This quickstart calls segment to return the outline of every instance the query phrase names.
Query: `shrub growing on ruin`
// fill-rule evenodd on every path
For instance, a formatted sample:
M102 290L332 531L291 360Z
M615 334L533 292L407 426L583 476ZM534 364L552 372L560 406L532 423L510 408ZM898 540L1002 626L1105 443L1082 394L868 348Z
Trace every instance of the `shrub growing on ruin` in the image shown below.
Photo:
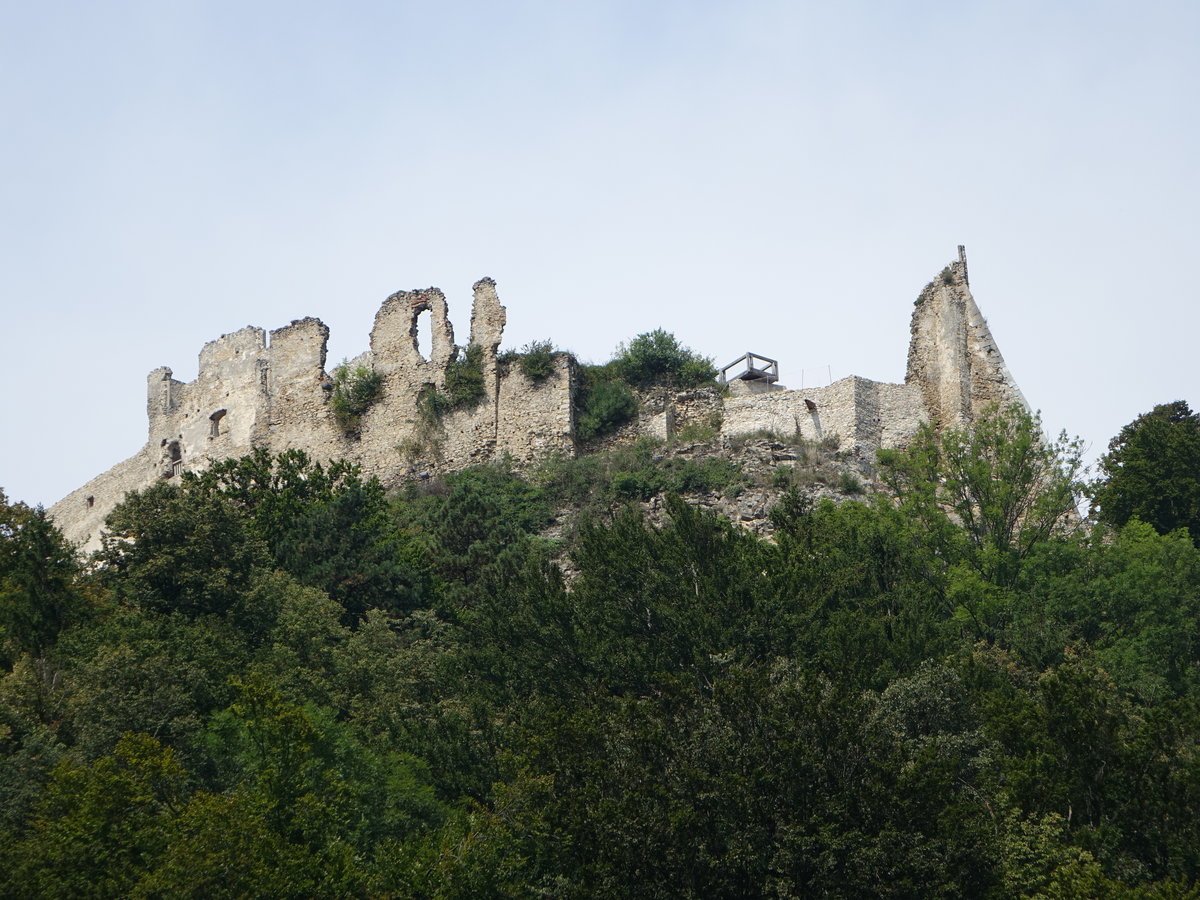
M839 472L838 483L838 487L841 492L848 495L857 495L864 493L864 487L860 480L852 472L846 471Z
M574 457L550 457L538 467L535 478L549 501L555 505L573 507L582 513L582 519L593 519L612 509L613 504L631 500L647 500L656 495L677 494L691 495L714 492L739 493L746 480L739 464L718 458L690 459L679 457L664 457L659 444L646 438L642 438L631 444L619 446L611 450Z
M554 372L555 347L549 339L542 341L533 341L527 344L522 348L519 359L519 364L522 372L531 380L535 382L540 382Z
M357 434L361 424L361 418L367 411L381 396L383 387L383 375L372 368L360 365L352 369L344 363L335 369L333 374L334 386L330 402L330 406L339 427L347 434Z
M498 362L507 367L517 365L526 377L535 383L543 381L555 371L555 356L563 351L556 348L552 340L538 340L527 343L519 350L507 350L499 355Z
M429 387L423 390L418 399L418 403L422 418L427 422L435 422L442 414L459 409L473 407L485 397L482 347L473 343L464 350L460 350L447 366L444 390Z
M713 381L717 373L711 358L703 356L680 344L674 335L661 328L637 336L629 343L620 345L611 364L622 379L634 387L644 388L660 385L682 388L694 387Z
M618 377L611 366L581 366L579 389L577 395L577 409L576 432L578 437L585 441L614 430L631 419L637 412L638 402L629 385Z
M485 393L483 371L483 354L482 347L476 344L471 344L464 350L459 350L455 358L447 367L444 392L449 400L451 410L473 406L483 399Z

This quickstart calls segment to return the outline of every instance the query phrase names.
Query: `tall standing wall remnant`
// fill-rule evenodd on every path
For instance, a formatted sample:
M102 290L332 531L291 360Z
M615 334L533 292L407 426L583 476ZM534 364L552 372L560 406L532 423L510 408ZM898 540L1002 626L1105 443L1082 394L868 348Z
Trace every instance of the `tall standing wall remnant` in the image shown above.
M105 517L127 492L263 448L272 453L298 448L316 460L349 459L390 487L429 473L451 471L502 457L525 463L556 453L577 453L575 430L575 362L567 353L556 354L552 373L535 381L497 356L507 318L492 278L475 283L468 345L457 346L445 296L436 288L398 292L385 299L375 318L368 349L347 365L373 370L381 380L380 396L360 417L353 432L340 427L332 408L334 381L326 367L328 328L317 318L304 318L269 333L250 326L207 343L201 350L197 378L184 384L166 366L151 371L147 383L148 440L138 453L64 498L49 510L68 538L85 549L97 546ZM920 292L913 313L905 383L882 383L852 375L824 387L720 396L714 389L648 399L643 432L670 438L674 423L689 421L699 408L706 417L719 418L725 438L764 430L814 440L836 437L842 447L868 456L879 448L906 445L924 421L947 427L968 424L989 403L1025 403L968 288L965 252ZM483 390L477 402L434 413L429 398L446 389L449 367L473 344ZM418 332L422 316L428 316L431 336L428 358L420 351Z
M919 294L913 314L905 383L920 385L929 420L939 426L959 427L972 421L983 409L992 404L1029 406L1006 365L988 326L969 289L965 249L959 246L959 260L950 264Z

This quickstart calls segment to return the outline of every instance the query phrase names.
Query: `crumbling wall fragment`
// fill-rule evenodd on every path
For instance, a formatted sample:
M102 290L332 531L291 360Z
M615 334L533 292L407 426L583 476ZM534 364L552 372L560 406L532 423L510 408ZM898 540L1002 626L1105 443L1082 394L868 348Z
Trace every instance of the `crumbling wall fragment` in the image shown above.
M941 427L961 427L969 423L989 404L1027 403L1011 375L969 288L965 253L960 246L960 257L924 288L916 301L910 328L911 336L907 364L906 383L920 386L930 421Z

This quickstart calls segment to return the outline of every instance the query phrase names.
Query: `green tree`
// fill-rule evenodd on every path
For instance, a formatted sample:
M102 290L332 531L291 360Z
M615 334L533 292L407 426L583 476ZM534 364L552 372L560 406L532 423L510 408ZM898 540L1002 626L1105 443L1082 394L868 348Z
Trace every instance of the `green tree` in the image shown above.
M129 895L136 900L165 897L210 900L256 897L332 898L356 895L344 880L349 860L338 860L341 866L331 867L328 860L311 852L306 845L292 843L270 827L267 819L269 805L262 796L248 790L215 795L202 790L193 795L178 815L164 824L164 849L155 866L141 877Z
M950 561L962 561L996 585L1009 586L1017 581L1024 561L1035 547L1076 518L1076 502L1081 493L1081 442L1061 436L1056 443L1043 438L1038 420L1022 406L1015 404L1005 408L994 406L982 412L968 429L945 428L940 435L930 426L925 424L910 447L902 451L879 451L885 482L893 489L906 513L925 525L930 541ZM962 524L958 528L950 513Z
M615 693L651 692L672 679L707 679L732 659L753 658L765 649L755 640L765 633L760 616L769 607L758 600L771 592L766 576L771 559L766 545L710 512L695 508L673 495L667 497L668 525L662 528L651 527L635 509L619 515L608 525L584 522L571 555L581 572L570 593L576 638L565 645L577 643L582 664L595 684Z
M11 651L24 651L39 655L52 645L65 625L82 612L83 604L75 583L79 570L74 551L41 507L32 509L20 503L10 505L0 489L0 642L11 641ZM10 665L9 650L0 650L0 658Z
M1140 519L1163 533L1179 528L1187 528L1194 542L1200 547L1200 414L1194 413L1183 400L1157 406L1125 426L1111 442L1099 465L1101 478L1092 488L1092 500L1099 519L1121 527L1134 517Z
M898 509L886 503L851 502L838 505L826 500L814 506L805 496L789 490L772 511L776 546L769 611L762 613L762 642L777 654L797 657L846 687L880 688L899 673L907 673L929 657L937 657L951 651L953 635L947 628L946 579L942 560L928 547L920 530Z
M120 599L152 612L180 612L190 617L206 614L226 615L244 610L243 601L255 571L268 564L266 547L247 526L240 512L224 496L194 492L161 482L145 490L131 492L109 516L99 555L102 579Z
M3 848L6 843L5 833L11 836L23 827L50 777L50 772L67 751L62 740L64 695L61 670L46 658L25 655L17 660L11 671L0 676L0 871L4 870Z
M275 563L303 584L324 590L345 609L346 623L356 623L369 609L382 608L398 615L429 601L430 586L419 551L411 536L394 522L383 487L376 478L362 480L358 467L344 461L314 462L302 451L289 450L275 456L261 449L246 457L219 462L198 477L184 478L184 492L208 499L215 496L231 502L245 517L247 529L264 540Z
M141 875L151 868L163 849L164 826L184 800L186 775L175 754L146 734L126 734L113 753L81 766L65 762L56 767L47 793L39 805L30 831L16 848L15 868L7 874L9 895L54 898L126 898Z
M69 731L78 749L91 759L109 753L125 731L144 731L178 752L190 768L197 762L191 743L213 711L227 705L231 696L226 679L244 668L250 657L247 635L229 620L215 614L189 617L181 613L164 614L137 608L119 608L96 625L64 635L62 667L67 680L66 701Z

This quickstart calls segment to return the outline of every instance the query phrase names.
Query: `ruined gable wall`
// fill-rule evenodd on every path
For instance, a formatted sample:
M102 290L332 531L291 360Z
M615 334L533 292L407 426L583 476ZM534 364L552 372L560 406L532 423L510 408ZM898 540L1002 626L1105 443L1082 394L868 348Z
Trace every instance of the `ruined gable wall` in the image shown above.
M1007 366L985 320L968 289L965 299L970 373L969 378L970 406L973 418L989 406L995 404L1006 406L1016 403L1029 410L1029 405Z
M926 286L917 299L912 319L906 383L919 385L924 397L930 420L940 427L961 427L970 423L986 407L995 403L1028 405L1006 366L988 326L970 291L965 253L960 246L958 261L952 263L935 279Z
M911 334L905 383L917 384L921 389L931 420L940 425L958 427L970 419L968 352L966 338L965 280L959 264L953 263L937 278L926 286L917 299L910 328Z

